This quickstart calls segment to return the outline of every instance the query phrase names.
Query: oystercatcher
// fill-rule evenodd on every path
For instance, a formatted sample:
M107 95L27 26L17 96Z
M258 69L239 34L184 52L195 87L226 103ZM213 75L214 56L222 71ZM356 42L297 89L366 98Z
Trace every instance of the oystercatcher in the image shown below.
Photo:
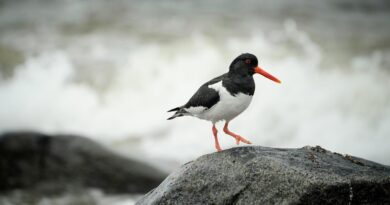
M273 81L281 84L281 81L265 71L258 66L258 60L255 55L247 53L240 55L232 61L229 67L229 71L226 73L209 81L202 85L185 105L171 109L167 112L175 112L175 114L167 120L169 120L183 116L192 116L212 122L212 130L215 141L215 147L218 152L222 150L219 144L217 133L218 131L215 126L216 122L221 121L225 121L223 131L227 134L235 138L237 146L241 142L248 144L252 143L241 136L230 131L228 127L229 122L245 110L249 105L255 90L255 84L253 76L256 73L260 74Z

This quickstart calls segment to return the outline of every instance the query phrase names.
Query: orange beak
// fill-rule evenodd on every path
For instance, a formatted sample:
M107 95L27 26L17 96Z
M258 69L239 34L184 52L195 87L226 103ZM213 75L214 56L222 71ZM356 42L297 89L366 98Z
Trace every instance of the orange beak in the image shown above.
M256 73L260 74L269 79L277 83L281 83L281 81L275 77L265 71L258 66L255 69L255 73Z

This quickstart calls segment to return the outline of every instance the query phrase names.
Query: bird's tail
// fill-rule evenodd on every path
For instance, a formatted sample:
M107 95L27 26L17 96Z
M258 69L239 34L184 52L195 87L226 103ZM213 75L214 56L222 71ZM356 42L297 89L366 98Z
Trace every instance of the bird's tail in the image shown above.
M180 117L185 115L189 113L187 112L181 107L178 107L174 108L166 112L175 112L173 116L170 117L166 120L171 120L177 117Z

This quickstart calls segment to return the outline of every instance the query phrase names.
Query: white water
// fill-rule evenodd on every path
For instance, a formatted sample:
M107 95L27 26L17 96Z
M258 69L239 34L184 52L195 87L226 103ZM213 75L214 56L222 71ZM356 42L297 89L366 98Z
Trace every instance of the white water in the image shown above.
M70 133L87 135L126 155L145 158L170 170L185 162L214 151L211 123L188 117L166 122L168 109L183 104L202 83L227 71L228 64L240 53L249 52L257 55L263 68L283 81L280 85L256 75L256 93L248 110L231 123L231 130L243 135L257 145L279 147L301 147L307 145L319 145L329 150L358 156L390 165L390 75L389 14L388 4L384 2L344 1L345 5L336 1L276 1L272 3L264 1L227 2L189 1L119 1L112 3L101 1L37 1L5 2L0 11L0 45L14 48L25 56L25 61L15 66L13 76L0 79L0 131L28 129L51 133ZM224 149L236 146L234 139L221 133L221 144Z

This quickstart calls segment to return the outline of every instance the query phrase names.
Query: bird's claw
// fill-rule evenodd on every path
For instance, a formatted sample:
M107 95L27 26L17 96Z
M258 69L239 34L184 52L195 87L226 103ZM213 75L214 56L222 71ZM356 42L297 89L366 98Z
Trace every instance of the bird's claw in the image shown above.
M247 144L252 144L250 141L240 136L236 136L235 138L236 140L236 144L239 145L240 141Z

